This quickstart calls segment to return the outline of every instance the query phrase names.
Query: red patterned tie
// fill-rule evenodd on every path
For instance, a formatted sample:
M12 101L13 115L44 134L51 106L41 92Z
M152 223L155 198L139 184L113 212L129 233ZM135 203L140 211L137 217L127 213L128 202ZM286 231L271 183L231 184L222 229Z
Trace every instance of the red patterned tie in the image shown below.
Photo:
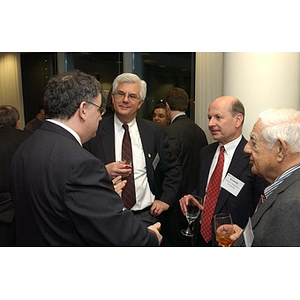
M224 161L224 153L225 149L224 146L221 146L217 164L214 170L209 183L206 194L205 199L205 203L203 213L201 220L201 233L207 244L212 238L212 229L211 224L213 215L220 191L221 180L222 176Z
M124 160L131 161L132 165L132 170L131 174L127 177L126 178L127 182L122 192L122 199L126 208L131 209L134 205L136 203L135 186L134 181L132 151L131 141L129 132L128 128L128 124L124 123L123 126L124 130L125 130L123 139L122 144L122 160Z

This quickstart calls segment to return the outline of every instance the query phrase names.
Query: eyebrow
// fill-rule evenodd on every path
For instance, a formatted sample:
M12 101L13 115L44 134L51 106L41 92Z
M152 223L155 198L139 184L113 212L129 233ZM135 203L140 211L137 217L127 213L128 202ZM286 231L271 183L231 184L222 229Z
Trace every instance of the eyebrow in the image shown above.
M250 139L255 140L257 140L257 137L252 133L249 134L250 138Z

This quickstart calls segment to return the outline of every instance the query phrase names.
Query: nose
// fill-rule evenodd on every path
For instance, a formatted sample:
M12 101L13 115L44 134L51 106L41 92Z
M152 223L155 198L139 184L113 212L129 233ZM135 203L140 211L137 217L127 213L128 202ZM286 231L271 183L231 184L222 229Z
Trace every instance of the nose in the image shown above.
M125 101L126 102L130 101L129 100L129 94L126 93L125 95L124 93L123 102Z
M251 154L251 148L249 142L247 142L247 143L244 147L244 152L248 154Z
M210 118L208 122L208 125L209 127L213 127L215 125L213 119L214 118Z

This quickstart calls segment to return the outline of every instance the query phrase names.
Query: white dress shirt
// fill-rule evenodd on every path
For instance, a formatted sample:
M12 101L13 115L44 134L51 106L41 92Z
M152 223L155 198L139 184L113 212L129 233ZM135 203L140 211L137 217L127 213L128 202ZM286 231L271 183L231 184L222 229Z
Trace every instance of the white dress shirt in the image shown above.
M132 147L133 163L134 172L134 176L136 195L136 203L131 210L141 210L151 205L155 198L150 189L147 176L146 163L142 144L137 124L135 118L134 120L126 124L128 124ZM115 146L115 155L116 161L121 161L122 155L122 142L124 134L124 128L122 127L123 123L114 115Z
M224 156L224 163L222 177L222 181L223 181L226 175L233 156L236 149L242 138L242 135L239 136L239 137L232 141L224 145L223 145L225 149ZM219 145L216 151L211 165L208 179L206 189L207 189L210 179L215 168L217 163L218 157L220 152L220 148L222 145L220 142Z

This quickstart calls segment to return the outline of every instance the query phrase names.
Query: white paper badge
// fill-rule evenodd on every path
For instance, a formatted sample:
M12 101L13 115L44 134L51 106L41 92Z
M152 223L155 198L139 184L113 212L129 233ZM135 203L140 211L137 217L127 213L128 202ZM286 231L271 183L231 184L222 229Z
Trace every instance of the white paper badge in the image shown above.
M222 182L221 187L225 189L235 196L237 196L241 190L245 183L240 180L234 176L232 174L228 173L224 180Z
M249 220L243 232L243 234L246 248L247 247L251 247L254 239L254 234L252 228L251 218L249 216Z

